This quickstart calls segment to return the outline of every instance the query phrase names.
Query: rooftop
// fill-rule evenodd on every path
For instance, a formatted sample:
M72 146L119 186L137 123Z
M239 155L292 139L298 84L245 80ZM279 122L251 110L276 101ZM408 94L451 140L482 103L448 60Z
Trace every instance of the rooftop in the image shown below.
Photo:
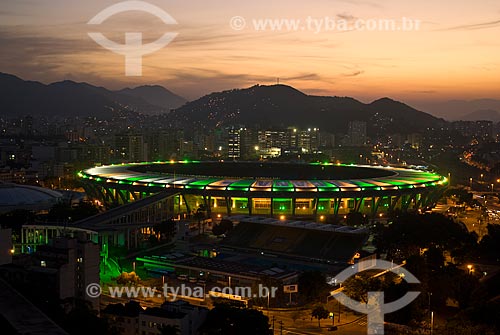
M62 194L49 189L40 187L7 183L0 182L0 213L4 213L21 208L24 209L37 211L50 209L55 204L62 199Z

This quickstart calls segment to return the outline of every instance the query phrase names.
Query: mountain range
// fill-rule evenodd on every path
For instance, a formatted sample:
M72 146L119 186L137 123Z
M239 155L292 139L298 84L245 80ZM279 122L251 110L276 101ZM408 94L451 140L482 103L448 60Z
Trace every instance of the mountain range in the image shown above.
M405 133L418 132L430 127L439 127L444 121L426 113L417 110L403 103L387 98L383 98L366 104L350 97L320 96L307 95L290 86L282 85L263 86L259 85L244 89L237 89L209 94L194 101L190 102L160 86L143 86L114 91L84 83L78 83L68 80L46 85L40 82L26 81L12 75L0 74L0 116L20 116L24 115L73 117L98 116L105 117L113 115L114 111L123 110L137 111L144 114L169 113L167 117L170 123L180 128L188 128L244 125L248 127L256 126L261 128L294 126L301 127L316 127L333 132L345 132L350 121L366 121L369 134L401 132Z
M500 100L492 99L476 99L474 100L454 100L439 102L431 102L419 104L420 108L439 117L441 117L451 121L460 120L468 121L485 120L500 122Z
M305 127L319 127L324 130L335 132L345 132L350 121L363 121L367 123L369 133L392 133L401 132L408 133L421 131L429 127L439 127L444 121L426 113L417 110L403 103L387 98L383 98L366 104L349 97L335 97L307 95L289 86L281 85L263 86L257 85L246 89L238 89L210 94L184 105L171 113L169 117L174 121L196 127L204 126L209 127L237 125L264 127L286 127L290 126Z
M128 88L118 91L112 91L105 88L67 80L46 85L42 83L33 81L26 81L12 75L0 73L0 115L5 116L33 115L38 116L63 116L72 117L99 116L108 117L112 115L114 111L124 109L141 112L145 114L152 114L168 112L186 103L185 99L160 86L142 86L134 88Z

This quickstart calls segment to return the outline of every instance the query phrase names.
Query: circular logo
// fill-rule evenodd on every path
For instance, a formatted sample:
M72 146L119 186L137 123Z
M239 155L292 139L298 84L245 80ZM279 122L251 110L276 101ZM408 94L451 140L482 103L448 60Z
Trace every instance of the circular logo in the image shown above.
M90 283L86 288L86 293L88 297L92 298L96 298L100 296L102 292L101 286L99 284L95 283Z
M239 31L243 30L246 26L246 19L240 16L235 16L231 18L230 23L230 27L234 30Z

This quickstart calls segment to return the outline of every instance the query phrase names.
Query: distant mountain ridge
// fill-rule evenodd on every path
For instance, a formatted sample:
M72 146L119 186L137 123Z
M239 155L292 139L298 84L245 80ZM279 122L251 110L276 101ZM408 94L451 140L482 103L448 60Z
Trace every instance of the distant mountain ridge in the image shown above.
M161 107L169 111L184 105L187 101L186 99L180 96L175 94L167 89L161 86L157 85L147 85L134 88L126 88L115 92L121 95L125 95L141 99L152 105Z
M484 120L496 122L500 122L500 111L496 110L486 109L488 110L478 110L464 115L459 118L460 120L469 121L475 121Z
M439 102L431 102L419 104L422 108L436 116L444 118L451 121L460 120L472 121L481 120L488 120L496 122L500 122L500 100L494 99L476 99L474 100L454 100Z
M194 101L190 102L160 86L143 86L113 91L86 83L79 83L67 80L46 85L38 82L25 81L15 76L0 73L0 116L42 115L49 116L81 117L92 116L110 117L117 110L137 111L146 114L166 113L173 110L167 117L170 124L182 129L211 128L221 126L242 125L262 128L295 126L300 127L317 127L332 132L346 132L349 121L366 121L369 135L377 134L406 133L419 132L431 127L440 127L444 121L426 113L417 110L403 103L387 98L382 98L367 104L350 97L322 96L308 95L292 87L284 85L263 86L259 85L244 89L237 89L209 94Z
M403 103L387 98L377 100L369 104L365 104L355 99L347 97L338 97L316 96L307 95L290 86L280 85L265 86L258 85L245 89L238 89L209 94L179 108L169 115L172 121L185 126L205 126L209 127L239 125L265 127L284 127L291 126L316 127L333 132L345 132L350 121L366 121L369 133L385 132L392 133L402 132L407 133L422 131L429 127L436 127L442 125L445 121L426 113L417 110Z
M132 89L128 88L115 92L102 87L98 87L87 83L79 83L67 80L46 85L35 81L27 81L12 75L0 73L0 116L8 116L25 115L29 114L37 116L60 116L75 117L98 116L109 117L117 110L132 110L148 114L165 113L184 104L186 100L160 86L141 86Z

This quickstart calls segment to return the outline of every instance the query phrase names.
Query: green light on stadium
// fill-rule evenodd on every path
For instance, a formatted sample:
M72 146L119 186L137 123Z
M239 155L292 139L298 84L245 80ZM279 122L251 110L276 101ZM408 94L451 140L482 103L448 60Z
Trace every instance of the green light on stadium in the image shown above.
M229 197L233 199L231 207L237 209L235 213L243 214L248 207L248 215L256 215L262 213L272 214L273 209L278 215L289 215L294 213L296 209L305 210L304 205L294 209L295 203L293 199L309 198L312 205L307 206L307 213L312 215L313 208L325 215L334 208L334 201L341 199L367 198L385 196L393 196L393 193L406 196L410 194L427 194L431 191L425 188L435 187L440 190L449 183L447 179L436 174L423 171L402 168L372 167L380 172L371 175L369 170L365 174L361 169L368 170L369 167L360 166L359 171L349 167L358 167L355 163L345 164L323 162L309 163L309 172L306 165L301 165L299 177L291 168L291 173L287 173L286 166L275 168L269 173L254 177L252 171L253 166L243 167L251 170L239 174L238 169L229 169L226 174L224 164L213 162L204 163L199 166L182 167L184 164L201 162L186 159L182 161L170 161L150 163L144 163L94 167L77 173L85 185L93 183L101 187L107 179L111 191L131 191L129 185L134 185L133 191L146 195L155 194L163 187L200 198L204 196ZM332 172L323 179L318 179L316 166L329 166L336 165L345 167L338 175ZM242 196L259 199L259 202L251 202L245 198L241 201L235 201L236 197ZM177 186L172 185L173 169L181 178L175 178ZM432 201L424 197L425 203L418 206L433 206ZM160 164L179 164L163 169ZM123 202L129 202L134 200L125 195ZM380 203L381 207L389 207L392 205ZM203 173L205 164L207 165L207 174ZM371 206L362 205L361 210L365 209ZM210 164L217 169L214 174ZM273 194L285 198L274 198ZM104 197L103 202L110 201ZM319 192L314 196L311 192ZM271 209L268 205L272 200Z

